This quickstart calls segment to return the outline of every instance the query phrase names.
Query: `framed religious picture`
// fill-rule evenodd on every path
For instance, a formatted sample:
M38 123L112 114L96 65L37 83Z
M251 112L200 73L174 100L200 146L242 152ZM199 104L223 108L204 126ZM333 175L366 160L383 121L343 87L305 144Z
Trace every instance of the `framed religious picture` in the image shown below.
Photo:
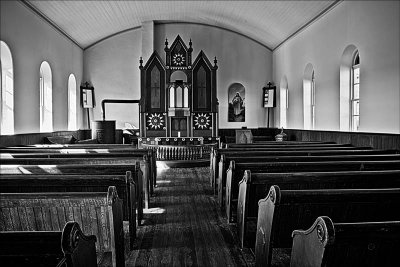
M245 87L240 83L234 83L229 86L228 91L228 122L245 122Z
M263 95L262 100L263 98L263 102L262 104L264 108L271 108L276 106L275 95L276 86L272 86L272 84L270 83L268 83L267 87L263 87Z

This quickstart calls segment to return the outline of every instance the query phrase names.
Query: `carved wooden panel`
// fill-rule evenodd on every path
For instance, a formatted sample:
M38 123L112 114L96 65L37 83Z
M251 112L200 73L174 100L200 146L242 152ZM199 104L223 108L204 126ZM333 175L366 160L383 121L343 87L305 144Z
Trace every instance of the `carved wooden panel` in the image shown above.
M198 130L208 130L211 128L212 124L212 115L208 113L194 113L193 116L193 129Z
M161 97L160 90L161 92L160 83L160 72L158 68L154 67L153 68L151 71L150 85L151 91L151 104L151 108L160 108L161 104Z
M144 111L153 112L165 112L165 71L162 65L159 61L157 57L154 57L150 64L146 66L145 75L145 83L144 88L145 90L142 94L146 103Z
M200 66L199 70L197 73L197 92L198 108L206 108L207 106L206 84L207 80L206 79L206 74L205 70L203 66Z
M204 62L200 62L200 64L194 69L193 82L193 95L196 96L193 100L194 105L193 108L194 111L210 111L211 107L211 72Z

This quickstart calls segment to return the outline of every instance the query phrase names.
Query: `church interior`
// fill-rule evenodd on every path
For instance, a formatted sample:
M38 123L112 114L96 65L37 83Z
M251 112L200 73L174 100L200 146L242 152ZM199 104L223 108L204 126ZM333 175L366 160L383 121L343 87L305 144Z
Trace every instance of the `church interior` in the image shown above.
M18 0L0 2L1 101L0 112L0 262L8 266L291 266L396 266L400 260L400 113L400 2L396 1L119 1Z

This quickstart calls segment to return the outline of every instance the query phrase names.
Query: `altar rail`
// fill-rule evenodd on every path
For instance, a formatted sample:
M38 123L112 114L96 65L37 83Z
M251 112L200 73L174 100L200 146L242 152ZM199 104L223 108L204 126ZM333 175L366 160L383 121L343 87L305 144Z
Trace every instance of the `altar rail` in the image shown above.
M142 148L150 149L154 150L156 155L156 160L162 161L177 160L184 160L188 161L193 160L209 160L211 151L213 147L218 147L218 142L213 144L191 145L182 146L172 145L160 145L142 144Z

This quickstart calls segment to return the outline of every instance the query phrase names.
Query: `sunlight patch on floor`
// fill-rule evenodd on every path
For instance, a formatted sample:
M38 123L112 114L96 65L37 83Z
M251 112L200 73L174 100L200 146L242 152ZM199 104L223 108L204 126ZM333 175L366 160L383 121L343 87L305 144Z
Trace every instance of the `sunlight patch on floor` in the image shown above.
M161 161L158 161L156 162L157 170L163 170L170 169L170 167L168 165Z
M165 209L163 208L156 207L156 208L143 209L143 213L146 214L161 214L165 213Z

